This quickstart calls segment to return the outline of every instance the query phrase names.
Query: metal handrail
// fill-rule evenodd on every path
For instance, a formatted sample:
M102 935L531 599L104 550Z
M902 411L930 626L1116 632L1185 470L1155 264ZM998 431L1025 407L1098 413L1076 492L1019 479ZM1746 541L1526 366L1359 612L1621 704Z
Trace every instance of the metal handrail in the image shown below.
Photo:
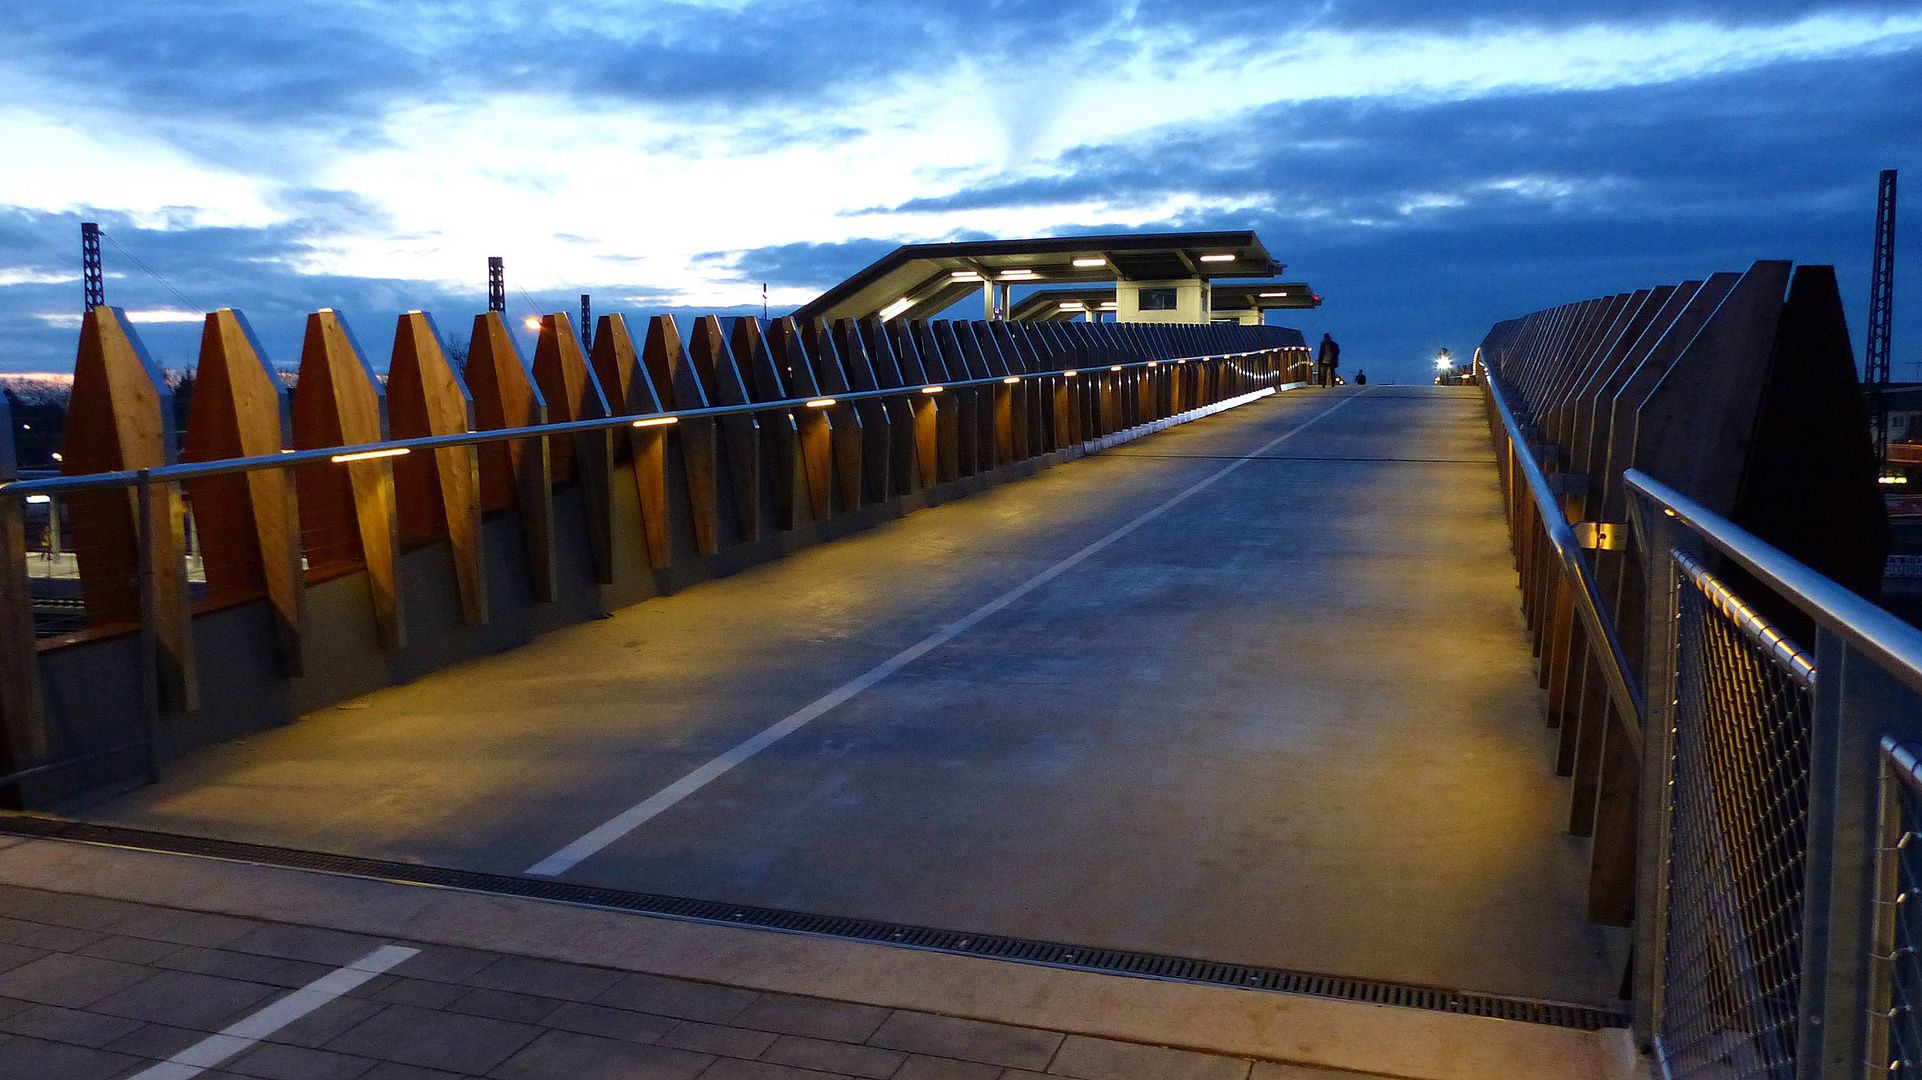
M690 420L805 408L808 402L832 399L836 404L1009 383L1042 378L1110 375L1117 369L1144 369L1260 355L1280 349L1260 349L1231 353L1108 364L1097 370L1079 367L861 391L851 391L775 401L623 415L512 428L343 445L258 456L160 466L145 470L128 470L15 481L0 484L0 499L120 487L137 482L143 474L152 482L172 482L328 461L343 452L362 453L421 450L478 445L522 439L666 424Z
M1673 520L1678 521L1825 628L1833 632L1915 692L1922 695L1922 632L1826 577L1692 499L1639 470L1627 470L1623 476L1630 489L1645 498Z
M1516 453L1512 454L1535 502L1546 535L1571 584L1575 605L1591 640L1606 643L1607 655L1601 665L1625 734L1636 754L1641 753L1643 702L1615 630L1603 616L1604 605L1592 572L1581 554L1581 548L1523 434L1496 377L1489 371L1484 382Z

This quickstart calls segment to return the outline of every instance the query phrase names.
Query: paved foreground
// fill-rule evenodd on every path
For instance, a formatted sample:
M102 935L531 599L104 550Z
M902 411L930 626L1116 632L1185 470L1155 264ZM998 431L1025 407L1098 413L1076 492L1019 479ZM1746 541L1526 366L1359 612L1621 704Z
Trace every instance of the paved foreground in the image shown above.
M174 763L163 783L94 810L89 817L154 829L566 880L722 901L1591 1004L1610 1002L1621 979L1624 943L1583 920L1584 850L1560 828L1565 809L1518 608L1488 439L1475 390L1376 387L1287 393L662 599ZM792 733L765 744L749 741L785 719Z
M469 1075L508 1080L835 1080L1042 1080L1357 1080L1378 1075L1427 1080L1596 1080L1627 1075L1607 1067L1627 1044L1622 1032L1592 1033L1451 1014L1081 972L245 864L63 842L0 839L0 1078L7 1080L188 1080L195 1076L276 1080L442 1080Z

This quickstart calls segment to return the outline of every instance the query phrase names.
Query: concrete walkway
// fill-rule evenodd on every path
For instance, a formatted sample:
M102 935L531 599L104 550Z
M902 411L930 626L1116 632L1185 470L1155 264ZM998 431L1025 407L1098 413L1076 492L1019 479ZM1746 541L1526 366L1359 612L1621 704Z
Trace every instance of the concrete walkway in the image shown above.
M1487 437L1474 390L1374 387L1285 394L663 599L175 763L164 781L86 815L139 827L510 873L557 867L567 880L742 903L1593 1004L1613 999L1625 945L1582 919L1583 851L1559 829L1567 795L1548 767L1551 749L1519 614ZM765 747L744 743L785 718L806 723ZM732 766L701 786L674 785L716 759Z

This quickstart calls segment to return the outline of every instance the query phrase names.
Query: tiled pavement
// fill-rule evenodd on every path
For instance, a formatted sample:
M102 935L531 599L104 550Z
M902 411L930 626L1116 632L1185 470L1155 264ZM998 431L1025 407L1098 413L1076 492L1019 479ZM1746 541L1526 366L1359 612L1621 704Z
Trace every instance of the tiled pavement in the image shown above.
M420 943L418 954L277 1031L200 1076L265 1080L428 1080L482 1076L502 1080L829 1080L1013 1080L1048 1076L1100 1080L1328 1080L1348 1074L933 1015ZM111 1080L134 1075L383 945L408 943L327 930L0 885L0 1080Z

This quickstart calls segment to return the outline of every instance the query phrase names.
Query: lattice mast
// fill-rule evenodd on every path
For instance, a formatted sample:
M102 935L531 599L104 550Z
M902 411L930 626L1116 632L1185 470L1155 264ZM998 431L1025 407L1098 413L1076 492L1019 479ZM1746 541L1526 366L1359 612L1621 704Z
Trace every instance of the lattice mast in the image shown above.
M506 313L504 275L504 265L502 257L488 257L488 311Z
M581 307L580 340L583 350L591 352L592 346L593 326L591 319L590 294L580 294Z
M1888 458L1888 404L1887 391L1891 378L1891 340L1897 176L1895 169L1881 171L1879 181L1865 356L1865 381L1869 384L1878 462L1886 466Z
M104 304L104 283L102 269L99 226L92 222L82 222L81 227L81 237L84 290L84 304L83 313Z

